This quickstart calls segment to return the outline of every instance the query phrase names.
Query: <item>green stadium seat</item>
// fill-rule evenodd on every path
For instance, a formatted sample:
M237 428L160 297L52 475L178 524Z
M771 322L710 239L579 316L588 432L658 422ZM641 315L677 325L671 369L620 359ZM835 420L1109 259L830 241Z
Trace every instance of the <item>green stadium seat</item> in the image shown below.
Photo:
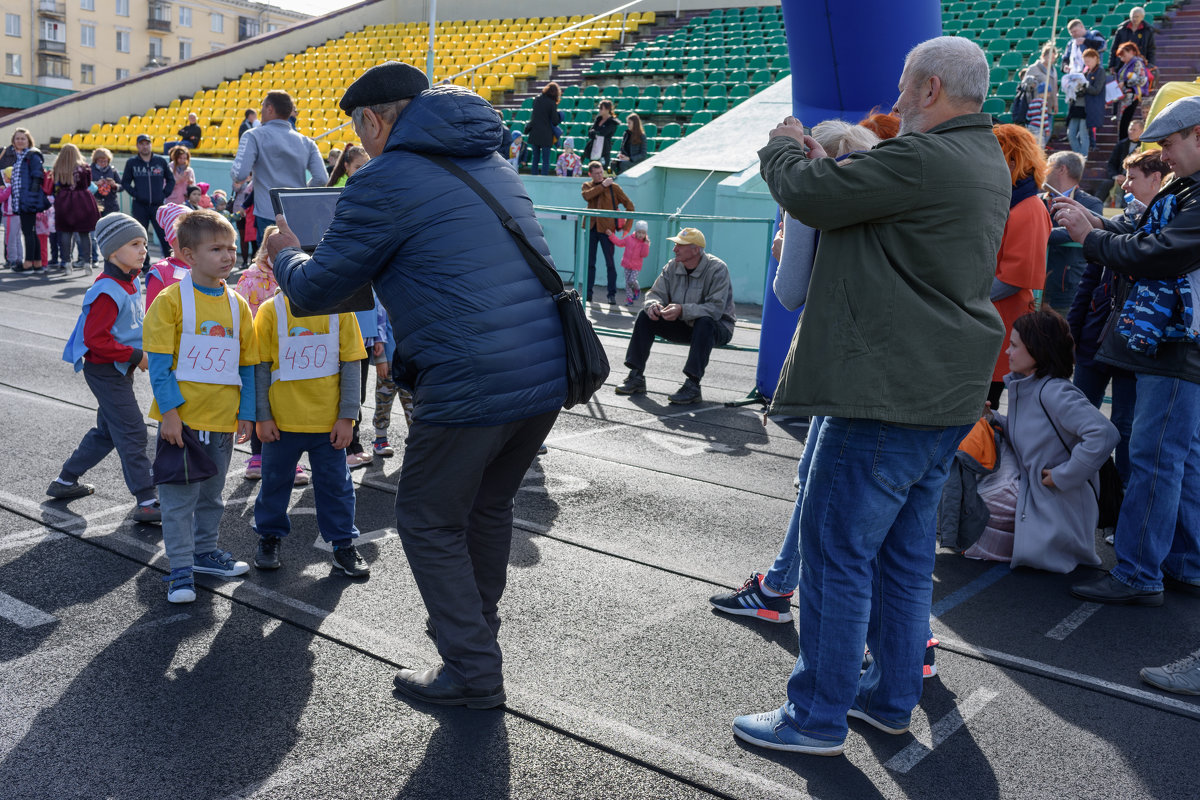
M1005 99L1009 99L1015 96L1019 86L1018 81L1007 81L1000 84L992 94Z
M534 97L527 97L522 101L521 109L525 110L529 110L533 108Z
M682 100L677 97L669 97L663 99L660 108L660 113L667 114L679 114L682 110Z
M668 123L662 127L662 138L679 139L683 135L681 126L677 123Z
M686 124L683 129L685 136L689 135L700 129L704 124L696 122L692 122Z
M660 86L656 84L644 86L641 89L641 97L659 98L662 90Z
M684 85L684 97L688 98L705 96L707 84L701 83L692 83Z
M710 110L702 110L693 115L692 120L694 122L705 124L712 121L715 116L714 112Z
M729 106L727 98L723 96L718 96L709 100L706 106L707 110L711 111L717 114L723 113L727 110Z
M684 79L685 84L702 83L708 79L705 72L697 70L688 73Z
M591 98L597 98L600 94L600 86L593 84L591 84L584 87L582 93L584 97Z
M990 82L993 84L998 84L1008 79L1010 71L1001 67L992 67L990 71Z
M577 98L580 94L580 87L576 85L570 85L562 88L562 97Z
M769 84L773 82L772 76L769 70L764 68L756 71L750 75L749 82L760 87Z
M636 99L640 94L640 87L634 83L621 88L620 97L627 98L632 98Z
M751 89L747 84L742 83L733 85L730 89L728 95L732 99L743 100L750 97L753 93Z
M725 83L727 79L726 72L722 70L715 70L708 73L706 80L710 83Z
M786 71L790 72L790 60L785 56L781 56L775 58L771 63L770 68L775 71Z
M643 116L657 113L658 103L656 98L640 98L636 103L634 109L636 113Z
M689 96L684 102L682 112L694 114L703 110L704 106L704 97L701 95Z
M672 84L663 88L662 93L664 97L674 97L678 98L683 96L683 87L679 84Z
M674 74L679 74L684 72L683 61L681 58L667 58L669 59L664 59L661 72L665 73Z
M1006 104L1003 99L996 97L990 97L985 100L981 109L983 113L998 115L1006 112Z
M658 129L656 124L652 123L644 122L643 125L644 132L647 138L654 139L658 134Z
M748 70L743 69L731 71L728 75L727 82L732 84L741 83L747 83L749 79Z

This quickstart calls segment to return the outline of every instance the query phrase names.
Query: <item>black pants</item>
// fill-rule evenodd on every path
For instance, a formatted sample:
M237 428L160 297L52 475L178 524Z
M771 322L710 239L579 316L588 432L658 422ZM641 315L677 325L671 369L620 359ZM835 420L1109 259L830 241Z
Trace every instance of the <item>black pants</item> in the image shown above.
M165 234L156 218L156 212L161 207L161 203L156 205L148 205L134 199L131 204L131 216L148 230L152 229L159 242L163 257L168 257L172 253ZM148 269L150 262L150 252L148 247L144 266Z
M700 317L690 325L683 321L652 320L643 309L636 318L624 364L631 369L644 371L655 335L676 343L690 343L689 353L683 371L686 376L698 382L702 379L713 348L727 344L732 339L732 333L711 317Z
M588 273L588 283L586 288L585 299L589 298L592 288L595 284L597 245L603 250L607 269L607 294L609 298L614 298L616 291L616 269L614 259L614 245L608 238L607 234L599 232L593 228L589 232Z
M23 212L19 215L24 244L25 262L34 262L41 263L42 259L36 228L36 220L37 212Z
M1128 129L1132 121L1140 106L1140 100L1134 100L1123 112L1119 121L1118 130L1118 140L1127 138L1128 134Z
M247 265L255 258L258 247L258 240L247 241L246 236L246 218L243 216L238 218L236 226L240 241L240 253L242 264Z
M396 507L399 534L416 583L437 634L437 648L450 678L472 688L491 688L502 682L502 656L496 637L501 623L497 608L505 587L513 523L513 502L525 474L559 414L556 410L532 418L495 426L456 428L416 422L409 427L397 492Z

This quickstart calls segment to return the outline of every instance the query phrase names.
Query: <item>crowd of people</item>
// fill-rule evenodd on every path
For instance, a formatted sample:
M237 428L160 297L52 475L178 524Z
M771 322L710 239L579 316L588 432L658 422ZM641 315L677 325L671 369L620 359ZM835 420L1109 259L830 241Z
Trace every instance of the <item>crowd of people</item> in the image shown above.
M812 419L797 473L797 499L772 568L710 602L719 611L781 624L799 602L799 656L780 707L733 720L734 735L757 746L818 755L842 754L851 718L890 734L906 733L925 678L936 673L930 614L939 507L959 454L979 429L1000 454L970 491L987 510L978 534L956 546L966 556L1064 573L1101 563L1096 534L1104 502L1119 492L1112 571L1072 586L1074 596L1097 603L1160 606L1166 589L1200 596L1200 248L1200 97L1177 100L1131 137L1120 165L1131 202L1111 219L1079 186L1084 158L1070 151L1047 156L1041 132L980 113L990 80L987 56L967 38L942 37L919 44L907 57L894 110L853 124L831 119L809 130L791 116L774 129L759 154L762 176L785 216L773 250L780 265L773 289L787 308L805 307L769 412ZM505 154L509 134L491 105L465 88L431 87L415 67L392 61L364 72L340 100L361 143L343 148L331 170L312 142L287 123L295 104L285 91L268 92L256 127L249 118L231 172L234 202L246 215L192 201L188 150L176 144L163 159L143 136L119 183L104 150L89 165L65 146L51 173L53 204L32 134L15 133L9 199L26 247L22 269L43 266L36 219L50 207L64 218L58 247L89 255L88 232L103 263L64 352L98 400L97 419L46 491L64 501L94 492L80 478L116 449L139 521L161 523L168 560L167 601L195 601L195 572L235 578L251 569L218 542L234 442L252 442L244 477L260 481L254 516L257 569L280 569L291 486L312 481L319 529L339 570L354 578L371 570L355 546L353 468L393 453L387 435L393 399L399 397L409 426L397 490L398 529L442 662L426 670L400 669L396 691L429 702L487 709L505 701L499 631L516 492L566 399L566 351L557 304L531 271L530 250L551 258L527 193ZM683 384L671 403L697 403L711 350L731 340L736 320L728 268L696 228L684 228L637 314L617 394L639 394L654 336L689 344ZM633 204L608 173L617 124L604 100L582 155L590 161L581 191L590 215L588 287L594 285L596 248L607 257L607 300L616 302L615 246L623 247L627 305L642 299L638 276L649 249L646 224L632 220ZM269 204L271 187L344 186L325 236L310 254ZM551 83L536 104L529 134L536 172L548 171L558 89ZM1200 665L1144 669L1143 679L1166 690L1200 693ZM371 365L376 367L375 439L369 451L358 440ZM1096 69L1095 48L1074 40L1062 66ZM132 387L138 370L148 372L154 404L140 409ZM260 245L233 287L240 238ZM154 463L147 458L145 414L159 423ZM164 257L147 270L149 226L163 243ZM363 285L374 287L374 308L345 307ZM105 205L116 190L132 195L132 216ZM1114 452L1115 485L1100 481ZM1099 411L1111 382L1112 417ZM637 163L635 141L617 160Z

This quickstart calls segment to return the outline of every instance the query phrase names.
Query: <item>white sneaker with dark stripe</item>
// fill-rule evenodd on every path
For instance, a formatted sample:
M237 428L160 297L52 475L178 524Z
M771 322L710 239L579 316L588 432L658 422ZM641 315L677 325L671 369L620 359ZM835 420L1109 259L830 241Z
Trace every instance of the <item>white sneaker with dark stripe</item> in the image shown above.
M790 601L792 593L780 596L771 596L764 593L760 586L763 575L754 573L741 588L734 592L728 592L715 595L710 598L710 604L714 609L729 614L754 617L766 621L777 623L787 623L793 620Z

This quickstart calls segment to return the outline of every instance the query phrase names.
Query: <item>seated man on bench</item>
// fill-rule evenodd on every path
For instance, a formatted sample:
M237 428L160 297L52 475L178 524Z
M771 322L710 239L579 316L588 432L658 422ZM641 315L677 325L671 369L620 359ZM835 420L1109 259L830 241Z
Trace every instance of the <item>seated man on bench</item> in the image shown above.
M702 400L700 384L713 347L726 345L732 339L736 318L728 267L722 260L705 252L706 237L696 228L683 228L677 236L667 238L674 243L674 258L669 261L646 294L645 306L636 319L624 363L631 370L625 381L616 388L616 394L629 395L647 392L644 371L655 336L660 336L669 341L690 344L689 354L683 370L686 379L679 390L667 398L672 404L691 404Z

